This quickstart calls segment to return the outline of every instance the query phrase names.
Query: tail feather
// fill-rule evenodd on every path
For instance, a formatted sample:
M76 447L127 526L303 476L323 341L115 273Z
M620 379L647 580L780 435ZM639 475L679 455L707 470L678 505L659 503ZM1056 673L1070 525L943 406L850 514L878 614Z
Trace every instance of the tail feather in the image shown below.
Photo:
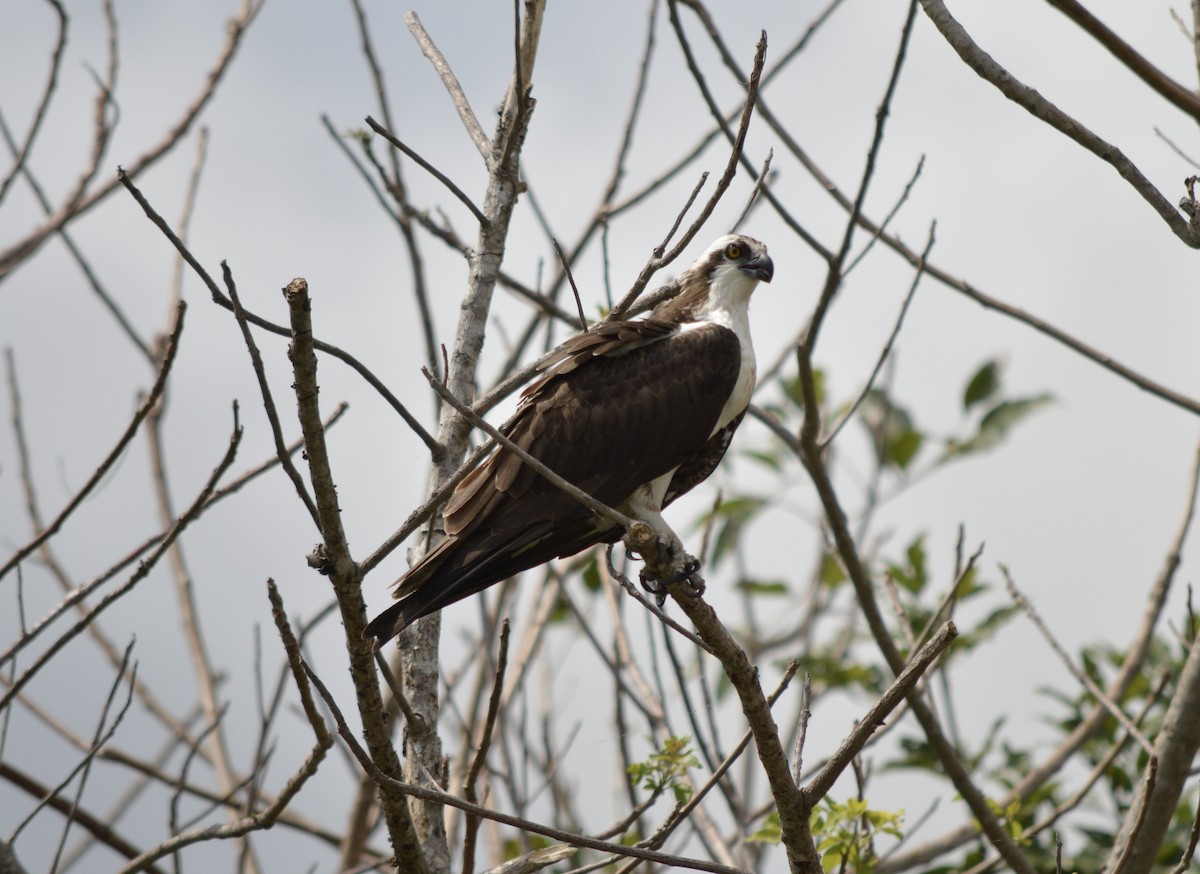
M599 542L613 542L620 532L596 528L594 520L582 514L569 531L547 522L528 527L514 536L510 531L500 543L494 535L480 544L460 542L445 553L475 556L465 566L457 564L452 557L438 561L436 567L429 568L424 560L419 563L398 583L397 594L399 600L370 622L363 637L375 637L377 650L416 620L479 592L495 583L553 559L572 555ZM556 537L547 538L552 528ZM427 558L435 558L436 548Z

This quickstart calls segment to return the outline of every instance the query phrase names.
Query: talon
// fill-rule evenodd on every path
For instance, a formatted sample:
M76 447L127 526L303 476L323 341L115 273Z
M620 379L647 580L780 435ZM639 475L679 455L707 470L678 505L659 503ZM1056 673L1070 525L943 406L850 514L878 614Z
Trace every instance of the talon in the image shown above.
M656 578L644 567L638 576L642 587L648 594L653 595L660 609L666 600L668 590L671 585L681 584L685 596L695 598L702 596L706 589L706 583L698 574L701 564L699 560L688 555L681 568L664 581Z
M684 588L684 593L687 597L694 598L698 598L702 596L706 590L706 584L704 580L693 572L683 580Z
M644 591L653 596L658 607L662 607L666 600L667 594L667 586L653 576L647 568L642 568L639 574L639 581Z
M699 570L700 562L692 556L685 556L685 560L679 570L672 574L670 578L661 583L666 586L687 581L691 577Z
M705 580L698 575L701 565L699 560L691 556L687 556L682 568L675 576L674 582L679 582L683 590L683 594L691 598L697 598L703 595L706 588Z

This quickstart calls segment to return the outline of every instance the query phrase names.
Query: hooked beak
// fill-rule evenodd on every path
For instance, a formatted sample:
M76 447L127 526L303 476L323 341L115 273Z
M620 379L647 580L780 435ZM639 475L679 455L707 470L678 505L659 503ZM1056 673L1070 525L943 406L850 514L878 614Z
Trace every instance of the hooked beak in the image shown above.
M773 262L769 256L764 253L741 265L740 269L747 274L755 279L763 282L770 283L773 277L774 269Z

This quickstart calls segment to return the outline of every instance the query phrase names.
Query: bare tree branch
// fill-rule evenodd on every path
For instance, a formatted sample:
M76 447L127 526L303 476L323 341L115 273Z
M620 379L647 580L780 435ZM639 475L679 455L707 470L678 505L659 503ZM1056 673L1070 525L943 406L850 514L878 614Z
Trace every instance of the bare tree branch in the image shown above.
M176 355L183 326L183 321L186 305L181 302L177 310L175 322L161 362L156 380L146 398L140 405L118 442L79 491L49 525L15 553L0 569L0 579L57 533L65 522L100 482L124 452L145 419L155 408L165 390L166 382Z
M363 636L367 621L361 571L352 559L341 518L338 497L321 423L318 401L317 364L312 336L311 307L306 280L294 279L284 290L290 313L293 339L289 352L295 377L295 392L323 542L309 562L330 577L345 629L350 666L367 744L375 761L381 762L386 773L400 773L400 764L391 743L373 663L373 647ZM402 797L382 788L382 809L395 855L417 874L427 871L422 847Z
M984 51L949 12L941 0L920 0L923 9L931 21L964 62L982 78L992 84L1007 98L1108 164L1147 202L1180 240L1192 248L1200 248L1200 230L1181 216L1179 210L1162 195L1120 149L1104 140L1040 95L1037 91L1021 83Z
M692 859L613 843L548 827L535 822L508 815L467 802L445 792L422 785L399 781L389 777L375 766L369 755L360 745L342 716L334 700L318 677L308 668L309 677L334 715L339 734L364 770L382 787L417 798L455 807L479 817L518 828L559 841L624 857L638 858L653 862L720 874L745 874L741 870L696 859Z
M241 43L242 37L261 7L263 0L244 0L237 15L228 22L225 42L215 63L206 76L201 87L176 124L169 129L162 139L128 164L128 175L132 178L155 164L178 144L190 129L201 112L211 99L233 60ZM35 253L50 236L106 198L117 186L120 180L113 179L88 194L81 187L65 197L63 203L46 222L17 243L0 252L0 281L4 280L14 269ZM90 177L86 173L81 182L85 185Z

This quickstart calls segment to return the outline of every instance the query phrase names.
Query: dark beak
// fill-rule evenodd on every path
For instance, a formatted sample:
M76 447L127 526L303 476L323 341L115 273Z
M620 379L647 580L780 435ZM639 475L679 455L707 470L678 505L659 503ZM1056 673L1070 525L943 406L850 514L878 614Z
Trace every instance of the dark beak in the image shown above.
M750 276L762 282L770 283L773 277L774 269L773 261L768 255L762 254L748 261L740 266L741 270Z

